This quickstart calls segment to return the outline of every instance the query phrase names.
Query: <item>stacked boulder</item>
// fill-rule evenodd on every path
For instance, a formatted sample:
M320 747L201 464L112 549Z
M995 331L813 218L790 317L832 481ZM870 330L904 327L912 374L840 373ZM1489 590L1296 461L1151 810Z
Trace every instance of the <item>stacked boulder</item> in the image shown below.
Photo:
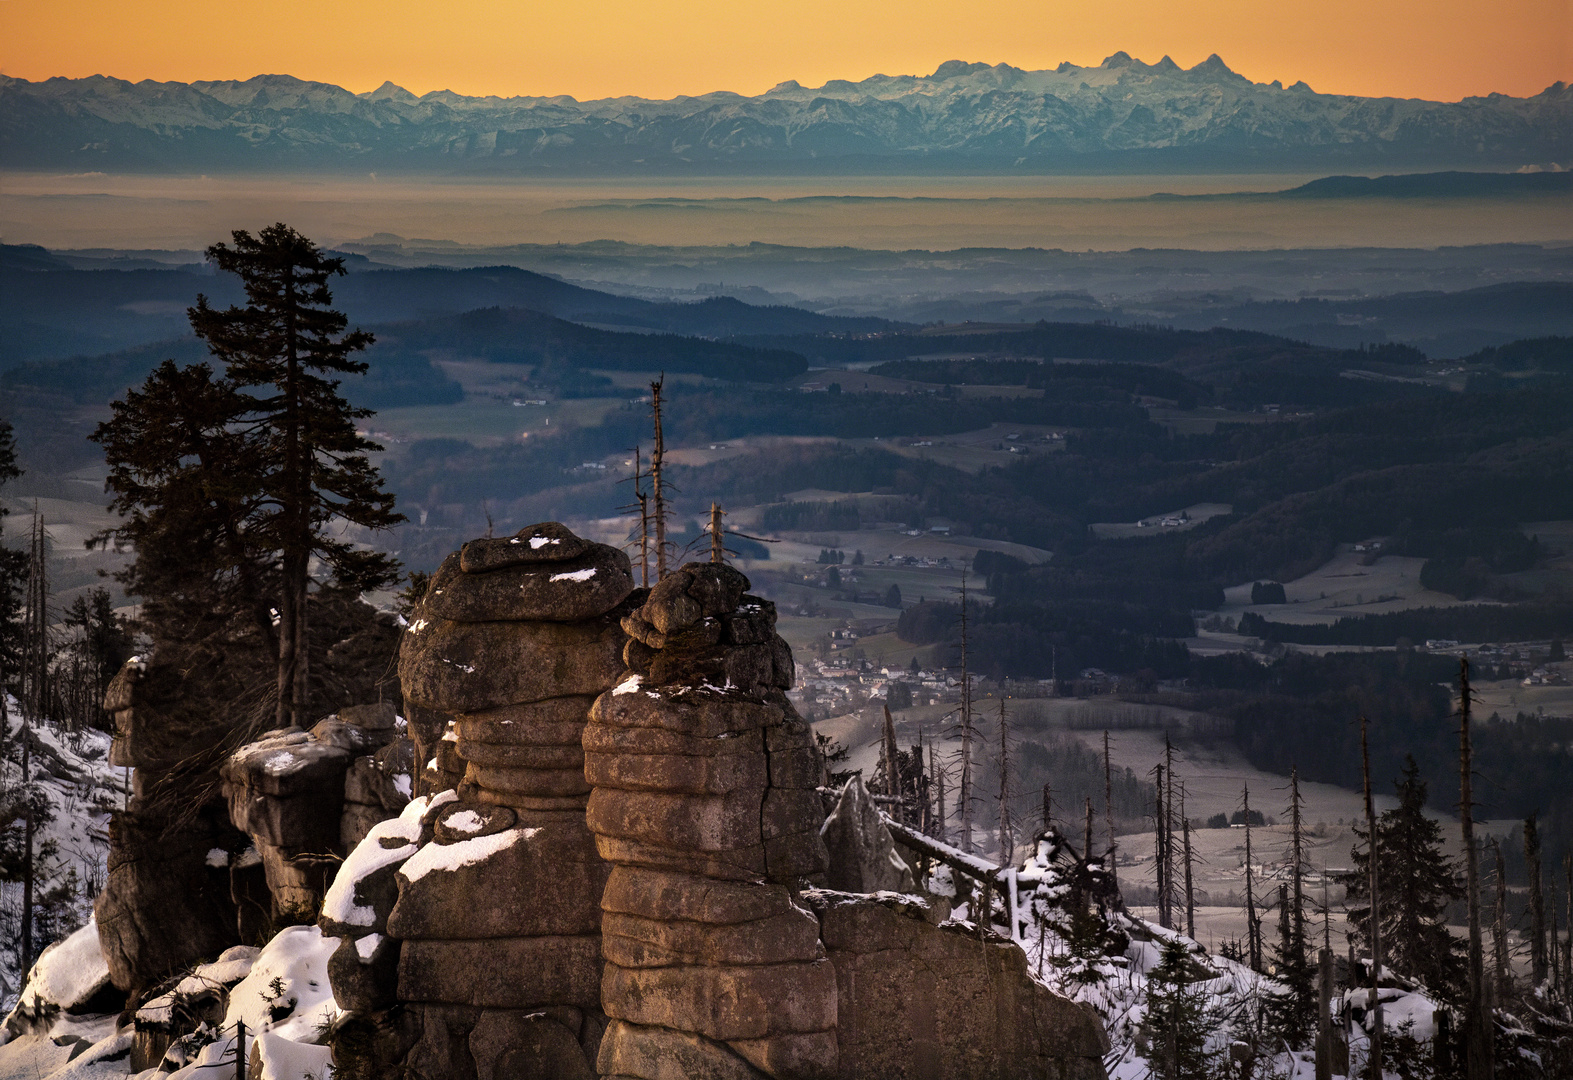
M384 771L376 753L387 761L396 736L392 705L350 707L317 723L310 732L287 728L239 748L226 758L219 772L232 824L250 837L265 874L273 923L314 922L338 862L374 823L397 814L407 800L398 790L398 777ZM357 800L376 800L375 805L347 800L352 792Z
M627 555L548 522L510 537L472 541L439 568L405 636L399 661L402 687L428 789L436 789L420 821L417 851L400 861L395 877L397 896L386 919L386 933L396 951L396 995L408 1027L402 1065L411 1080L538 1076L589 1077L604 1026L601 1004L601 896L609 872L584 821L590 788L585 779L582 736L591 702L620 678L626 636L620 625L634 584Z
M774 606L747 593L749 581L731 566L689 563L657 583L642 606L624 619L628 676L596 701L583 737L585 776L593 786L587 818L602 857L615 864L601 902L605 968L601 1002L610 1021L597 1064L601 1075L659 1080L669 1077L814 1077L835 1075L837 987L813 914L795 900L800 887L823 879L826 857L819 831L825 815L816 788L823 772L811 730L784 697L794 678L790 649L776 634Z

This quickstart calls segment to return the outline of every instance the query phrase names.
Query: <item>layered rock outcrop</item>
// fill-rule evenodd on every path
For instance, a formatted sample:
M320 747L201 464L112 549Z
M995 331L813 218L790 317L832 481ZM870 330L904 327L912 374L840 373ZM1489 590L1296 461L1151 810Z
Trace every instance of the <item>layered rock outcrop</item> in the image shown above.
M838 1080L954 1080L1018 1080L1105 1080L1103 1057L1109 1046L1101 1021L1092 1010L1052 992L1028 974L1026 954L1013 942L993 935L981 942L970 928L944 921L948 905L886 893L876 896L811 889L802 899L818 916L821 937L836 975L838 998Z
M133 656L112 679L103 704L116 723L109 761L130 770L131 794L110 822L110 851L105 886L95 902L95 917L113 985L134 995L171 975L240 942L236 900L247 893L246 837L231 826L223 802L209 799L192 808L186 798L171 799L171 795L191 788L202 790L211 785L227 729L221 720L170 707L179 673Z
M241 747L225 759L219 771L232 825L248 835L260 860L271 901L272 923L314 922L337 865L375 823L397 814L408 800L408 790L401 790L398 757L409 753L398 745L392 704L349 707L317 723L311 731L283 730Z
M393 972L380 981L368 972L344 1006L363 1012L401 1002L405 1018L403 1067L410 1080L465 1080L525 1076L591 1077L604 1026L601 1010L602 952L600 901L610 868L599 856L584 817L589 796L582 739L590 704L622 676L625 602L633 591L631 568L624 554L548 522L507 538L476 540L443 562L412 622L401 650L400 675L428 801L415 831L388 841L412 843L392 871L393 903L345 941ZM374 909L387 888L371 881L365 900Z
M794 899L798 888L823 876L827 856L819 834L824 815L817 789L822 770L811 731L784 696L794 678L790 650L774 632L774 606L747 593L749 581L731 566L689 563L659 582L639 609L625 617L627 677L596 701L584 734L585 776L593 787L586 814L601 855L615 865L601 902L605 969L601 998L610 1024L597 1062L601 1075L659 1080L669 1077L814 1077L835 1075L837 1010L835 975L820 945L817 919Z

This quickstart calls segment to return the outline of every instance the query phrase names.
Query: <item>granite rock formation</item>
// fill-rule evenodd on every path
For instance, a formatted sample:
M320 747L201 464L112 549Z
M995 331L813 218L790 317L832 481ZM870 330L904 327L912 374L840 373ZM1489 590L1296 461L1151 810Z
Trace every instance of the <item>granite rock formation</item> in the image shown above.
M1011 941L993 935L981 943L973 930L944 920L949 906L913 897L883 894L879 897L811 889L802 901L818 914L821 936L838 981L838 1080L941 1080L946 1077L973 1080L1105 1080L1103 1057L1109 1046L1101 1021L1093 1011L1052 992L1029 976L1025 953Z
M410 626L401 649L400 675L424 792L420 820L379 827L388 857L351 888L355 907L371 914L357 926L323 924L345 940L332 965L346 980L344 1007L367 1015L399 1005L402 1074L410 1080L485 1080L519 1076L590 1078L603 1033L601 899L610 868L599 856L584 816L589 795L582 739L590 704L622 675L625 603L633 591L632 570L624 553L576 536L549 522L508 537L473 541L442 564Z
M109 685L103 705L116 722L110 763L131 769L132 794L110 823L111 845L105 886L95 902L95 917L113 985L136 996L166 977L241 942L236 897L263 890L259 882L249 882L244 860L247 838L232 826L221 801L205 799L177 810L163 795L173 788L204 790L212 785L226 727L215 718L190 715L171 700L180 675L167 667L133 656Z
M273 923L314 922L339 860L358 843L373 824L400 812L408 796L399 789L398 756L409 754L396 736L393 705L353 706L320 721L309 732L287 728L239 748L225 760L219 771L232 825L248 835L261 863L271 901L270 917Z
M798 888L823 876L827 858L819 833L824 814L816 789L822 772L811 730L784 697L794 678L790 650L774 632L774 606L747 593L749 581L729 565L686 564L656 584L640 608L625 617L627 676L597 700L584 733L585 775L593 787L587 817L601 855L615 866L601 901L605 969L601 1001L610 1022L597 1065L601 1075L658 1080L671 1076L805 1078L835 1075L836 978L820 944L817 920L794 899Z

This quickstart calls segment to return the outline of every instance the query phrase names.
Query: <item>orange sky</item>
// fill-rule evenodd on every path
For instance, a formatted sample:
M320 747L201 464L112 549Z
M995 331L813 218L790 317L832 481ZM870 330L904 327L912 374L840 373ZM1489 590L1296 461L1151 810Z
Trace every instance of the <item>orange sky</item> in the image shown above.
M388 78L418 93L445 88L469 94L570 94L582 99L628 93L660 97L722 89L755 94L787 78L815 87L830 78L861 78L871 74L927 74L945 59L1002 61L1026 68L1051 67L1063 60L1092 65L1119 48L1151 63L1166 53L1186 67L1217 51L1236 70L1258 81L1303 79L1318 91L1450 99L1496 91L1516 95L1534 94L1559 78L1573 80L1573 0L1192 0L1099 0L1072 5L1059 0L646 0L588 0L552 5L511 0L112 0L0 0L0 73L29 79L97 74L186 81L282 72L368 91Z

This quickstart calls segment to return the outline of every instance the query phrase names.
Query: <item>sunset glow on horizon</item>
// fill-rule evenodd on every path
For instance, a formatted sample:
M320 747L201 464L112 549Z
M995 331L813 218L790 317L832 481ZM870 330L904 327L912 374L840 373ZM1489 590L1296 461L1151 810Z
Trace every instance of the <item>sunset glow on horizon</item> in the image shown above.
M722 90L755 95L788 78L808 86L877 74L929 75L944 60L1002 62L1026 69L1051 68L1064 61L1090 67L1120 49L1150 64L1165 55L1187 68L1216 52L1236 71L1255 81L1307 82L1318 92L1453 100L1495 92L1525 97L1573 76L1573 4L1566 0L1510 0L1487 6L1471 0L1374 0L1206 0L1183 7L1152 0L1118 0L1100 5L1002 0L983 10L951 1L754 3L599 0L548 9L495 0L464 0L440 6L403 0L346 0L329 8L296 0L247 0L219 6L192 0L146 0L134 5L93 0L0 0L0 74L33 80L101 74L131 80L243 79L263 73L288 74L364 92L390 80L418 94L443 88L467 94L668 97Z

